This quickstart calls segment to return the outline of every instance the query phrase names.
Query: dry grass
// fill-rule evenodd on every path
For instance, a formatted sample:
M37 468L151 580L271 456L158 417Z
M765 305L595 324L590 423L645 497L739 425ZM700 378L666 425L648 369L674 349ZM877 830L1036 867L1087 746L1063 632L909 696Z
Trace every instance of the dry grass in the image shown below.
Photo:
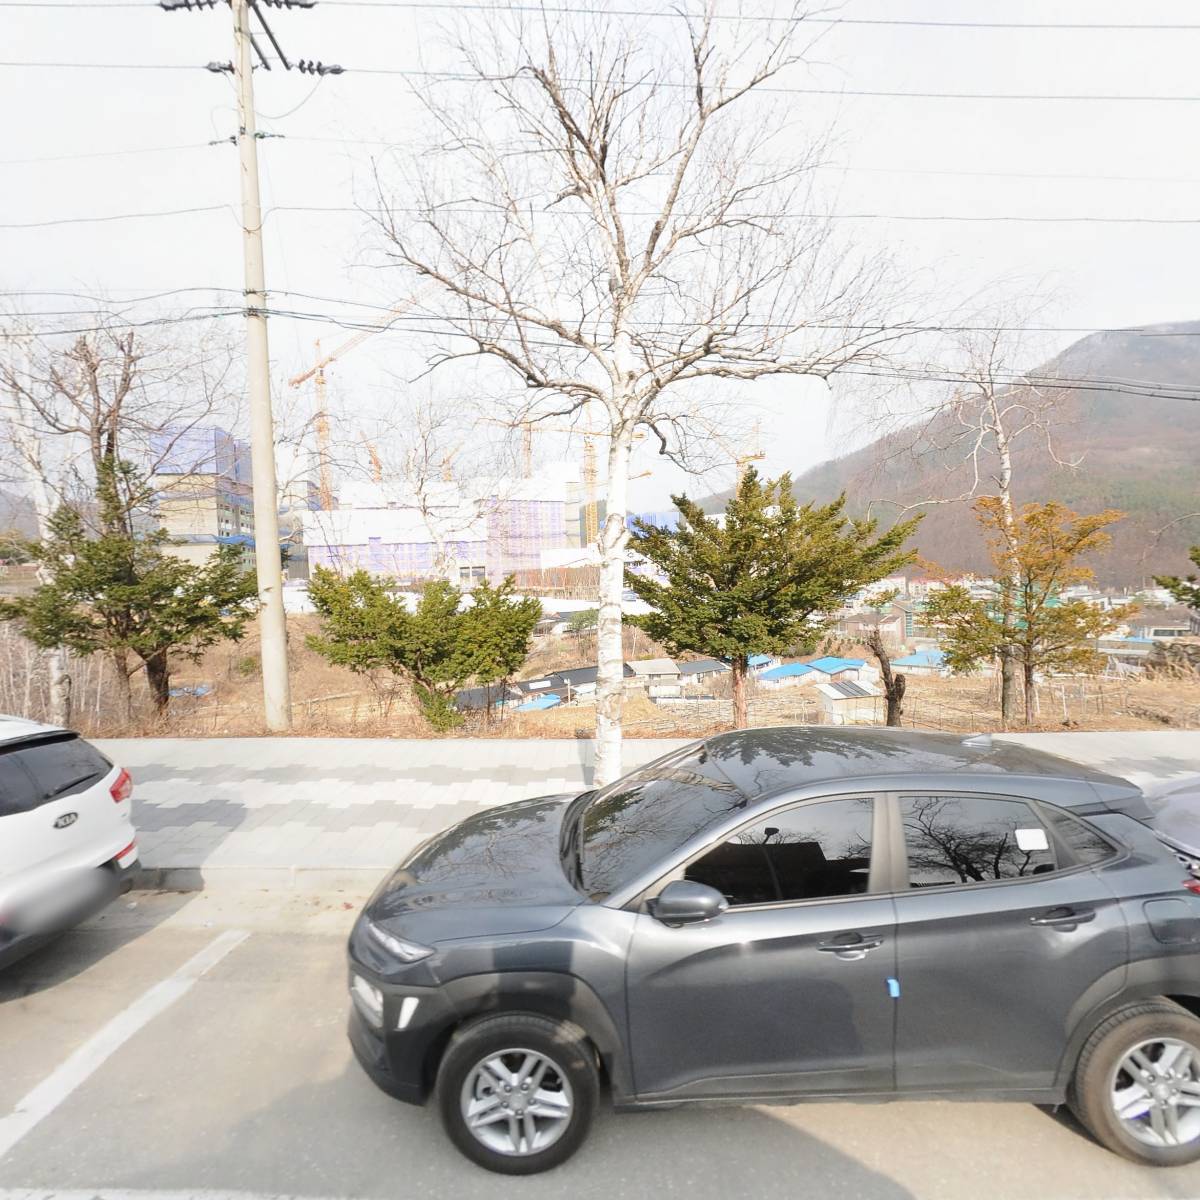
M288 617L294 736L425 738L443 736L542 738L591 737L595 711L590 704L572 705L537 713L470 714L465 724L442 736L434 732L413 705L401 697L384 711L368 679L330 664L307 648L305 638L317 628L316 617ZM168 720L155 719L143 697L139 718L131 729L115 725L102 696L104 675L99 657L80 662L76 693L83 702L75 724L91 735L261 736L267 733L262 721L257 629L252 627L242 644L213 647L198 663L176 663L172 681L175 688L206 684L213 690L202 698L177 697ZM1038 718L1032 729L1126 730L1200 727L1200 674L1173 678L1051 680L1040 687ZM995 678L942 678L909 675L904 722L908 727L965 731L1000 729ZM731 727L731 706L726 698L668 710L635 693L626 700L624 718L627 737L697 737ZM819 703L811 687L751 693L750 719L753 724L811 723L822 720ZM23 682L37 656L9 630L0 630L0 710L20 712L30 690ZM541 640L528 660L523 677L594 662L594 639L567 637ZM663 652L639 631L627 630L626 657L652 656ZM31 701L29 716L44 716Z

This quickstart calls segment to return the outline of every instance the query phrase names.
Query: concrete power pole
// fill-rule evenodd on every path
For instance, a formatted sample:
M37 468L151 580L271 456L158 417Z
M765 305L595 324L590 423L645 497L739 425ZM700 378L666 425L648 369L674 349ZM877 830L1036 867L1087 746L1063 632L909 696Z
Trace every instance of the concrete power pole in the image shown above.
M270 380L263 247L252 70L253 66L248 0L230 0L234 23L234 72L237 88L239 112L238 144L241 189L247 333L247 366L250 419L256 574L260 601L261 659L265 722L272 732L287 731L291 723L285 616L282 594L282 571L278 524L278 502Z
M239 150L247 337L247 368L250 415L256 573L260 602L261 657L265 721L270 731L283 732L290 728L290 692L286 651L286 626L282 595L282 570L278 524L278 502L269 365L265 282L257 153L257 139L252 70L255 56L263 68L270 71L272 60L258 42L250 20L252 13L284 70L319 76L342 74L342 67L313 60L290 61L266 19L263 7L310 9L317 0L228 0L234 21L234 54L232 63L212 62L205 65L213 73L233 72L238 96L239 124L236 141ZM219 0L159 0L159 7L167 11L214 9Z

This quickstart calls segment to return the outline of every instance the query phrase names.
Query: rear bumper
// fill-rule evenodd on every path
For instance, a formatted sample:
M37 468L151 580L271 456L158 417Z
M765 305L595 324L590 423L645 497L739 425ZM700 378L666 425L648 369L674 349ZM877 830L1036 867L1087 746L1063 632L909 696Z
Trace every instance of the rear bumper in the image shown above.
M72 913L70 919L54 930L22 934L10 934L0 927L0 970L50 942L67 930L101 911L119 896L131 891L140 870L140 861L136 857L123 868L114 860L98 868L110 876L105 885L89 903Z

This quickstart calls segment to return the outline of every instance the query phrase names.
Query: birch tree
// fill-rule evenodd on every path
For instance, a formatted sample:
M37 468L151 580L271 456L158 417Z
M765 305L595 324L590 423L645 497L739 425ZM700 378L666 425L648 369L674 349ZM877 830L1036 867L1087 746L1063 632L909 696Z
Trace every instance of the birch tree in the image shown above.
M1057 466L1074 467L1080 463L1061 456L1055 442L1056 404L1061 394L1051 375L1026 370L1024 363L1031 351L1021 328L1030 320L1028 310L1017 305L998 305L975 317L972 323L945 335L954 366L928 369L929 375L948 375L955 380L946 396L915 416L911 409L899 414L906 427L891 439L882 467L917 458L931 459L942 467L947 488L901 508L901 515L943 504L967 504L985 496L995 496L994 522L999 540L992 558L997 572L1001 716L1005 727L1016 720L1019 702L1016 635L1019 576L1015 452L1025 442L1037 443Z
M697 12L655 21L582 15L497 18L456 43L464 66L454 81L422 90L431 136L393 187L379 171L382 248L398 267L436 285L421 308L447 334L430 354L430 368L483 355L506 368L517 392L509 415L522 421L565 417L602 428L608 438L605 518L598 540L600 563L596 780L605 784L620 774L622 675L621 610L631 449L638 428L648 431L661 453L675 454L693 401L705 381L747 382L787 374L827 377L848 364L877 360L895 338L889 264L837 240L809 185L824 139L804 135L774 92L800 75L808 45L802 9L781 20L718 20L710 0Z

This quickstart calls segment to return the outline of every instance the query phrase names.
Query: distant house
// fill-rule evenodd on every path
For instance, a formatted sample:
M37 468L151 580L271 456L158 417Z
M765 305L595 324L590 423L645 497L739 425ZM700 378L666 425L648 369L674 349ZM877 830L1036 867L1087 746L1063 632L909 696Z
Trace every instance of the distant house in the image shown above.
M516 712L542 711L559 705L562 701L562 697L555 692L551 692L536 696L515 707Z
M512 685L524 696L533 695L547 691L555 687L555 681L550 676L540 676L532 679L517 681Z
M778 665L780 660L775 656L767 654L758 654L749 656L747 662L747 666L750 672L757 673Z
M824 718L827 723L837 725L875 723L879 720L881 695L876 689L856 682L840 680L818 684L816 690L820 694Z
M838 624L839 630L848 637L862 643L872 630L877 629L885 646L898 647L905 645L907 633L906 613L894 605L891 610L883 613L856 614L842 618Z
M597 685L598 667L589 666L551 672L549 677L555 689L565 689L570 698L590 696L595 693Z
M717 659L707 658L688 662L677 663L681 684L684 688L692 689L709 684L717 677L730 671L729 665Z
M788 687L808 683L814 683L827 677L815 670L808 664L796 662L778 665L760 672L757 678L759 686L770 688Z
M682 692L680 667L672 660L663 658L631 661L624 663L624 676L636 685L644 686L650 698L679 696Z
M913 675L942 675L947 669L945 663L946 656L944 652L939 650L921 650L912 654L899 658L892 659L891 666L896 670Z
M835 656L825 656L808 662L809 669L820 672L831 681L873 681L877 675L875 668L868 666L866 660L846 658Z

